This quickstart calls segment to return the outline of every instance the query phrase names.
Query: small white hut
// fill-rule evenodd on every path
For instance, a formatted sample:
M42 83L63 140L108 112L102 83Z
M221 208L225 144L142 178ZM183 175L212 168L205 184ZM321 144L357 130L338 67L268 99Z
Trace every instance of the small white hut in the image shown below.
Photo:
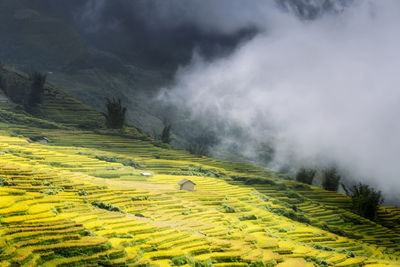
M44 145L49 143L50 141L51 143L50 139L47 138L47 137L43 137L39 139L39 143L41 144L45 144Z
M190 180L188 179L184 179L178 182L178 183L180 186L180 190L194 191L194 187L196 184Z

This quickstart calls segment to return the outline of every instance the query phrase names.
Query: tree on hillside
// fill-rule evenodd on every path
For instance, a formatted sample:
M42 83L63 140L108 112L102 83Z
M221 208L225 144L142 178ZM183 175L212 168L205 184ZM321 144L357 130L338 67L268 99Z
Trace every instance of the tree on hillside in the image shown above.
M346 192L352 199L352 204L354 212L363 217L375 221L376 219L378 207L384 200L381 194L381 192L374 189L365 184L359 183L359 184L352 186L349 191L343 183L342 186Z
M30 91L28 89L30 88L29 84L25 81L23 79L19 79L16 74L2 73L0 75L0 87L4 93L9 99L15 103L20 104L24 104L27 99L27 98L26 94Z
M218 143L218 139L215 133L210 131L211 132L205 132L200 135L193 138L189 139L189 146L188 144L187 149L191 154L206 156L210 154L210 148Z
M161 140L163 143L170 144L171 140L172 142L171 133L171 125L169 124L165 126L162 132L161 136Z
M4 76L0 73L0 88L5 94L9 93L7 91L6 83L6 80Z
M122 107L120 98L118 100L114 98L111 100L107 98L106 99L107 102L106 105L107 112L103 114L106 119L106 124L107 128L115 129L119 129L123 127L125 121L126 107Z
M296 181L304 183L311 185L315 176L316 172L316 170L311 168L301 167L298 171L296 175Z
M322 171L322 186L325 190L334 191L336 192L338 190L339 184L341 177L337 172L336 168L332 167L330 168L328 168Z
M45 74L38 72L33 72L30 76L31 84L31 86L30 90L28 94L28 101L27 105L30 107L35 107L36 105L41 103L43 99L44 87L47 78L46 74Z

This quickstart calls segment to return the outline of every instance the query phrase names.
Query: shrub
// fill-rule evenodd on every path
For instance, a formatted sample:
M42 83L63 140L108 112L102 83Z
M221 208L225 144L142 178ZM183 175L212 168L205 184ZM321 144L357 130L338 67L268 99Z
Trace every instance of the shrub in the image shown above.
M59 255L63 257L69 258L70 257L79 256L81 257L87 255L91 255L108 250L112 247L111 246L108 242L104 244L98 244L88 245L83 248L84 247L66 247L68 248L62 247L57 247L51 250L58 256ZM108 265L102 265L105 266L110 266Z
M182 211L182 213L180 214L185 215L190 215L191 213L191 209L187 209L189 210Z
M253 261L248 265L251 267L265 267L265 264L261 261Z
M302 184L298 184L294 185L294 188L300 190L310 190L310 187L306 185Z
M181 168L181 171L177 171L169 173L172 175L186 175L195 176L214 177L219 177L222 175L218 170L214 169L208 169L201 166L191 165L190 165L186 168Z
M124 160L119 163L121 163L125 166L129 166L131 167L138 168L140 167L139 164L135 163L132 159L127 159L129 160Z
M148 196L138 196L136 197L132 197L131 200L134 201L139 201L148 200Z
M154 146L166 149L169 149L170 147L167 143L163 143L163 142L159 140L156 140L153 142L152 143Z
M84 130L88 130L99 129L103 127L104 125L104 123L100 121L86 121L78 124L77 127Z
M214 169L208 169L201 166L198 166L192 165L186 170L194 174L201 174L198 176L215 177L220 177L221 175L221 174L218 170Z
M339 182L341 178L341 177L337 172L336 168L332 167L332 168L325 169L322 173L322 185L323 189L331 191L337 191L339 186Z
M311 185L315 176L316 172L316 170L309 168L302 167L297 173L296 176L296 181Z
M270 211L278 215L281 215L293 220L303 223L308 224L310 224L310 219L309 219L304 215L300 213L298 213L299 209L295 206L293 205L292 207L293 211L289 211L283 208L274 208L270 209Z
M112 156L98 155L97 155L93 158L100 160L108 162L112 162L113 163L115 162L123 164L124 166L128 166L132 167L137 168L140 166L131 159L126 159Z
M319 250L331 251L335 250L331 248L326 246L323 246L319 244L313 244L312 247Z
M310 258L310 260L315 262L316 264L316 266L323 267L327 267L328 265L328 263L324 260L320 258Z
M174 266L179 266L184 265L188 263L188 258L187 260L186 256L176 256L171 259L173 267Z
M55 195L62 191L61 189L45 189L41 191L43 194L50 195Z
M298 193L291 191L290 190L287 194L287 197L292 198L298 198L298 199L302 198Z
M67 166L59 162L49 162L48 164L53 167L65 167Z
M343 214L344 215L341 215L342 218L344 222L348 223L352 223L356 225L362 224L362 223L359 219L352 217L347 216Z
M222 206L223 212L228 213L234 213L236 212L234 208L226 204L222 204Z
M310 219L308 219L305 215L301 214L297 214L297 218L296 220L302 223L309 224L310 224Z
M96 201L95 201L91 203L93 206L110 211L119 212L123 213L123 212L119 207L111 205L112 204Z
M52 183L46 180L44 180L42 184L44 186L51 186L52 184Z
M120 98L118 100L114 98L111 100L107 98L106 99L107 103L106 104L107 112L102 114L106 120L106 124L107 128L114 129L120 129L123 127L125 120L125 115L127 110L126 107L122 107Z
M345 232L341 229L337 227L328 225L327 224L323 224L319 226L321 227L320 228L326 231L328 231L335 234L342 236L343 236L352 237L348 235L350 234L346 234L346 232Z
M263 194L259 193L257 195L261 200L266 201L266 202L270 200L270 197L267 196Z
M264 184L273 185L277 184L273 181L265 178L259 178L249 177L239 176L233 175L235 176L231 176L232 179L236 181L243 181L245 185L260 184Z
M352 204L354 212L363 217L375 221L376 219L378 206L383 203L383 198L380 191L377 191L365 184L359 183L359 184L352 186L349 191L344 185L342 185L346 192L352 199Z
M286 184L281 183L277 185L277 190L283 191L288 189L287 188Z
M97 155L93 158L103 161L110 162L114 163L112 162L117 162L117 158L112 156Z
M170 144L172 139L171 138L171 125L166 125L163 130L161 136L161 140L163 143Z
M0 186L9 186L10 184L7 179L3 178L0 177Z
M209 260L207 261L202 261L204 262L197 261L196 260L192 266L197 267L210 267L212 266L212 262Z
M78 191L77 194L79 196L87 196L88 194L86 190L82 189Z
M245 215L239 218L240 221L252 220L256 220L257 218L255 215L251 214L249 215Z

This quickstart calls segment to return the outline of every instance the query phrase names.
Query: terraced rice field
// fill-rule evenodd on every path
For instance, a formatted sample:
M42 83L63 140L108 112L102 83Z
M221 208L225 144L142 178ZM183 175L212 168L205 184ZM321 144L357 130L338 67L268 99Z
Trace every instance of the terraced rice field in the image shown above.
M46 130L46 134L53 142L47 145L31 142L27 138L19 137L0 136L0 178L9 183L0 187L0 266L179 266L394 266L400 266L400 250L399 209L387 207L379 209L379 222L375 223L351 213L350 199L346 196L281 178L277 173L245 163L233 163L191 155L183 151L156 147L152 142L81 131ZM195 191L179 191L178 181L186 177L196 183ZM21 134L31 134L36 129L20 129ZM151 176L142 176L141 172L150 172Z

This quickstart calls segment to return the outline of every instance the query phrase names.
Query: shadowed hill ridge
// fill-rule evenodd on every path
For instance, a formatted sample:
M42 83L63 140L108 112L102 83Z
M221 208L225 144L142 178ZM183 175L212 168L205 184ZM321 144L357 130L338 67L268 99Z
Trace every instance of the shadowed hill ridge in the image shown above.
M9 100L7 103L0 103L0 110L4 113L9 112L10 116L14 113L14 116L20 117L25 116L26 118L31 120L40 119L49 121L49 125L52 122L60 124L48 127L73 127L94 128L101 127L104 123L104 119L102 115L91 107L80 102L54 86L52 84L46 83L44 89L43 100L42 102L35 111L33 115L25 112L22 104L16 104L12 95L7 96ZM19 97L23 96L29 88L31 83L29 76L26 74L6 65L2 65L0 69L1 85L2 94L7 95L7 91L12 92Z

